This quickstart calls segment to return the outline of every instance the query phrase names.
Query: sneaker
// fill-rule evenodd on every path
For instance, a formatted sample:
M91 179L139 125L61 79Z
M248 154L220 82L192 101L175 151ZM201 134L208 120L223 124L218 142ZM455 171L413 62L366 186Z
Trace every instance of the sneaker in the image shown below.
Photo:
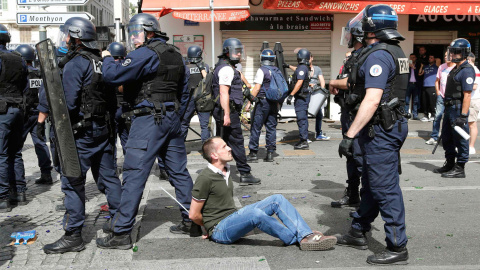
M469 147L469 154L471 155L476 154L476 151L474 147Z
M330 137L325 135L326 134L321 134L317 136L316 139L317 140L321 140L325 141L330 140Z
M426 117L424 117L419 120L423 122L427 122L430 120Z
M337 238L333 236L325 236L322 234L318 234L314 233L310 235L301 240L300 244L300 248L301 250L312 251L318 251L331 249L337 242Z
M434 138L430 138L429 140L425 142L427 145L435 145L437 142Z
M429 122L433 122L435 118L434 117L430 117L428 120Z
M309 144L313 142L309 139L307 139L307 143Z

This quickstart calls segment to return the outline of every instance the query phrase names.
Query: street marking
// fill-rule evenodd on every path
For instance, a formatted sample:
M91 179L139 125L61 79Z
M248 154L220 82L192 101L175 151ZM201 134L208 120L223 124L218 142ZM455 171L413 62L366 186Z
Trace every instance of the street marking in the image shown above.
M291 190L293 189L287 190L258 190L256 194L265 194L263 195L272 194L301 194L310 193L333 192L342 192L346 189L342 188L337 188L333 189L299 189ZM429 187L425 186L420 189L413 187L401 187L401 191L441 191L464 190L479 190L480 186L453 186L437 187L433 186Z
M299 156L316 155L314 154L316 153L311 150L283 150L284 154L284 156Z

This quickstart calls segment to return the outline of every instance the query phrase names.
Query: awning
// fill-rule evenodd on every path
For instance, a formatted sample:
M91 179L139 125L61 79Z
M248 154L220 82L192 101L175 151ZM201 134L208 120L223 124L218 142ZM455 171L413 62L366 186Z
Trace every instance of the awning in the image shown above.
M414 14L437 15L480 15L480 5L478 0L418 0L396 1L389 0L377 1L332 1L310 0L264 0L263 8L268 9L306 10L333 12L355 13L359 12L368 5L381 4L387 4L397 11L398 14Z
M145 13L149 13L159 18L172 12L173 17L181 19L199 22L211 22L211 17L210 0L183 0L179 1L167 0L143 0L142 7L142 11ZM250 16L248 0L216 0L213 2L214 14L214 21L242 21Z

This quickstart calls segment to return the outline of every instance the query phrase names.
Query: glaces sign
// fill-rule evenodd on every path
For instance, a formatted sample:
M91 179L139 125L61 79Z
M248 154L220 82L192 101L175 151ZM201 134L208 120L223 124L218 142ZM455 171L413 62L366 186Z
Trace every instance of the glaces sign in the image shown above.
M274 15L252 15L243 22L220 22L220 30L234 30L267 31L303 31L308 30L329 31L333 30L333 15L329 14L278 14Z

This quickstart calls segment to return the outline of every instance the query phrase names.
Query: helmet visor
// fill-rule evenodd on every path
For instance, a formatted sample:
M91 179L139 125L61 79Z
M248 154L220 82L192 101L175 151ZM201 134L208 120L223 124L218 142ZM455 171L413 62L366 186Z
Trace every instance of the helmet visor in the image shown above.
M466 48L460 48L448 47L447 61L453 62L456 63L460 62L465 59L467 58Z
M128 25L127 30L128 31L127 46L128 50L131 51L135 50L138 46L142 45L145 41L145 32L143 26L144 25L137 24L133 25Z
M346 27L343 27L342 30L342 34L340 42L341 47L342 46L349 46L350 42L352 38L352 34L350 32L350 28Z
M357 14L354 18L350 20L348 25L349 29L355 28L354 27L358 24L362 25L364 18L366 18L366 8L364 8L361 12Z
M238 61L243 60L245 60L244 46L242 45L238 46L229 46L228 48L228 52L230 60Z
M68 51L67 43L68 43L70 37L69 34L68 29L65 29L64 25L60 26L60 30L58 33L57 40L57 44L56 44L58 49L64 51Z

